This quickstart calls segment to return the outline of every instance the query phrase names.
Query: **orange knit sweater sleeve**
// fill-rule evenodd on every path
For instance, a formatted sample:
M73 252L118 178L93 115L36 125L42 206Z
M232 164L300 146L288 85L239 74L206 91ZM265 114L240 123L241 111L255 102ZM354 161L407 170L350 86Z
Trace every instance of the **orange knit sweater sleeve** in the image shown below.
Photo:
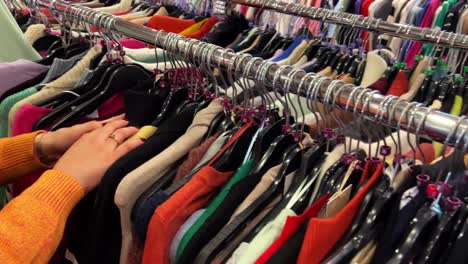
M80 184L72 177L58 171L48 170L31 186L20 195L7 204L0 212L0 259L2 264L21 263L47 263L55 251L62 237L67 218L73 208L84 195L84 191ZM0 140L0 180L1 184L13 181L21 176L44 166L34 155L34 138L37 133L33 133L11 138Z

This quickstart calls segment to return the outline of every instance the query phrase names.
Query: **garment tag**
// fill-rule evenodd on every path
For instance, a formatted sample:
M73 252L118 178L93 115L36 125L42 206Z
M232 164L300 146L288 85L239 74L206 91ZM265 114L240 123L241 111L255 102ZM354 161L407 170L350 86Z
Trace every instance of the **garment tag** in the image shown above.
M350 165L346 173L340 186L339 192L341 192L343 190L344 186L348 180L354 170L356 166L359 161L360 160L354 160Z
M335 216L348 202L350 198L351 193L352 185L349 185L346 189L340 192L335 193L329 200L326 205L322 208L318 215L318 218L327 218Z

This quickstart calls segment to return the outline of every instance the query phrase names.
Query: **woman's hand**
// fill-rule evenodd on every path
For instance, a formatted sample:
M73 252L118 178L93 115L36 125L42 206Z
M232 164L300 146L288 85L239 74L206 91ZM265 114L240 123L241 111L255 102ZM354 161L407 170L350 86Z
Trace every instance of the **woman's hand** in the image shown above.
M36 143L38 154L40 158L50 162L58 160L62 154L69 149L81 136L96 129L103 127L107 123L117 120L122 120L124 117L124 115L120 115L103 121L92 121L85 123L66 128L62 128L57 131L39 134L36 138Z
M83 188L88 192L95 188L100 182L107 169L119 158L130 151L141 145L143 141L136 139L125 141L139 130L134 127L124 127L129 123L124 120L117 120L108 123L101 127L85 134L68 149L58 161L53 168L76 178Z

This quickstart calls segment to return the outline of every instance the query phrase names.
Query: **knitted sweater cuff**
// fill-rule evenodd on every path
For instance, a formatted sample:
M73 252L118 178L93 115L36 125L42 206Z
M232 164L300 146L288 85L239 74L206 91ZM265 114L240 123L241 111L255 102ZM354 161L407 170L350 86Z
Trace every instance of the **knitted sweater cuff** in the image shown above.
M0 183L9 183L14 181L19 177L32 172L42 169L46 169L47 165L42 163L35 155L34 146L35 139L37 135L45 131L38 131L36 132L22 135L0 140Z
M84 189L76 179L62 172L54 170L47 170L35 183L22 194L32 197L41 201L48 205L59 214L69 214L74 207L85 195Z

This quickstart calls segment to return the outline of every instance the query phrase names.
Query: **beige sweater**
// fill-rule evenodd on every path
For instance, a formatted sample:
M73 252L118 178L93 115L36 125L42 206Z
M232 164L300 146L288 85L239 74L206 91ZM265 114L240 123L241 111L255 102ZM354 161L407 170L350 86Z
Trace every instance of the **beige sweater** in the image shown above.
M179 138L170 146L162 152L125 176L118 186L115 195L115 204L119 207L121 219L122 233L122 245L120 261L123 264L128 263L127 258L130 251L133 240L131 220L131 212L135 202L143 192L157 180L178 160L187 154L191 149L200 144L203 137L207 131L214 117L223 110L220 99L211 102L209 106L197 113L191 125L187 130L184 135Z
M65 74L59 78L54 81L47 84L38 92L16 103L10 110L8 120L9 134L11 135L12 126L15 116L19 109L25 105L30 104L37 104L42 102L64 91L72 89L81 77L87 68L89 68L91 59L93 59L101 50L101 48L96 46L89 50L87 54L71 69Z

